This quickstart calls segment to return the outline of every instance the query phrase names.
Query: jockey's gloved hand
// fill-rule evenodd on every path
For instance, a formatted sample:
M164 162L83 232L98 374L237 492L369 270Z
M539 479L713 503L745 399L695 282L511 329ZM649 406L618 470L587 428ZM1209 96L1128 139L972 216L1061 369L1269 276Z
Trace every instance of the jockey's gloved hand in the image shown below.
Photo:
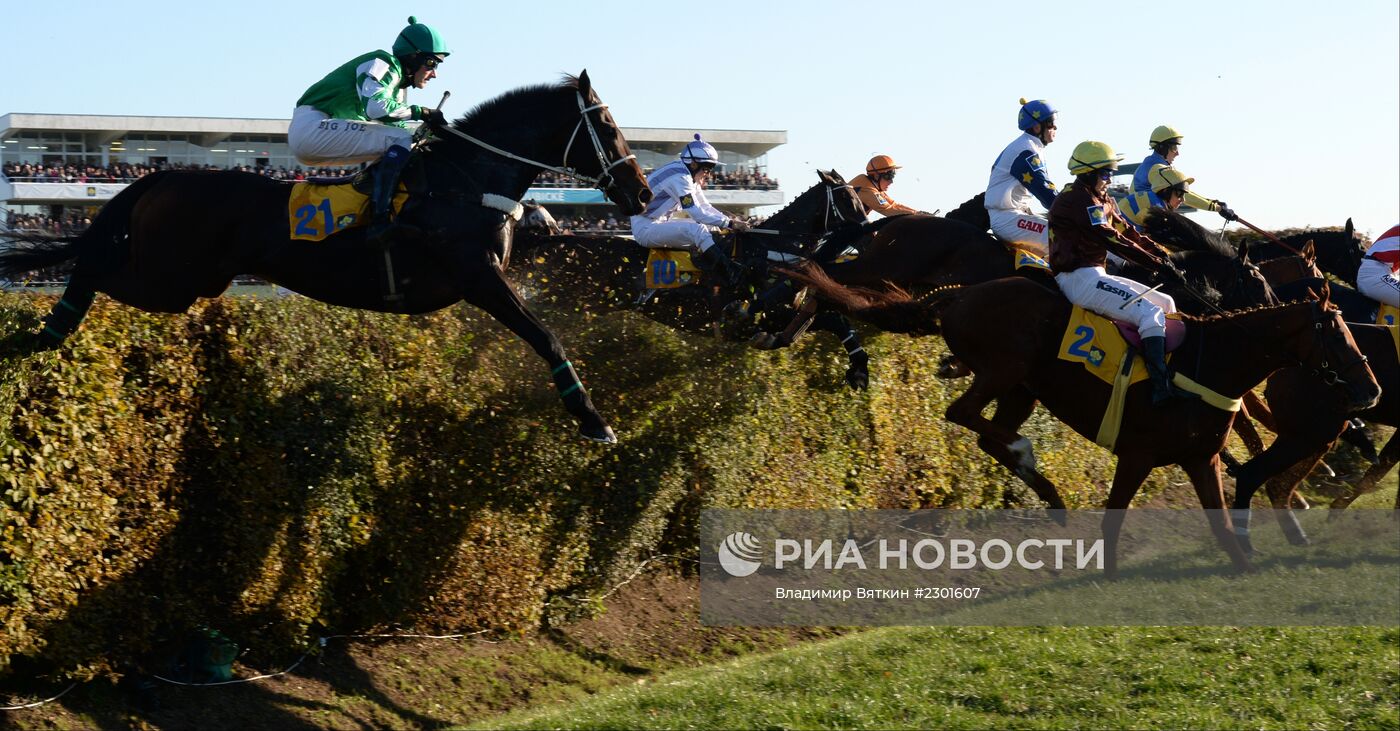
M1165 260L1160 272L1164 279L1169 282L1177 283L1186 284L1186 274L1174 263L1169 260Z
M439 109L422 107L415 104L412 108L413 117L423 121L431 127L441 127L446 126L447 122L445 116Z
M751 226L745 221L738 219L730 219L726 226L729 230L737 232L744 232L750 230Z
M1237 214L1223 201L1216 201L1218 208L1218 213L1225 219L1232 222L1238 220Z

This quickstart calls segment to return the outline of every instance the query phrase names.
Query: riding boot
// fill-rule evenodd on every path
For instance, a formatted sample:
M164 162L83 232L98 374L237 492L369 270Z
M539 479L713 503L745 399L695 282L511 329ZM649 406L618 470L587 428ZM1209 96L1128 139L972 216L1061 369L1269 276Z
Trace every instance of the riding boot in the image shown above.
M693 255L691 260L707 274L713 276L723 287L735 287L743 277L743 271L718 245L713 245Z
M386 249L391 243L421 235L421 231L418 227L395 220L393 209L393 199L398 187L399 178L409 159L409 149L399 145L392 145L373 169L372 221L366 235L367 242Z
M1161 336L1142 337L1142 353L1148 372L1152 388L1152 400L1155 405L1174 398L1183 399L1199 399L1198 395L1182 389L1172 383L1165 357L1165 337Z

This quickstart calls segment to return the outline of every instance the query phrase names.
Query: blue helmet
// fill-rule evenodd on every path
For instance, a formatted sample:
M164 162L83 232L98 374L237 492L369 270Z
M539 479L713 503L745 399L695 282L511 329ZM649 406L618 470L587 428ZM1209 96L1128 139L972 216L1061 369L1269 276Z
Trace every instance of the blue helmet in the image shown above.
M1044 100L1033 100L1028 102L1023 98L1019 100L1022 105L1018 115L1018 128L1023 131L1027 131L1034 126L1050 120L1058 111Z
M681 152L679 157L683 161L689 163L706 163L714 165L719 165L719 155L713 146L702 140L700 134L696 133L693 141L688 143Z

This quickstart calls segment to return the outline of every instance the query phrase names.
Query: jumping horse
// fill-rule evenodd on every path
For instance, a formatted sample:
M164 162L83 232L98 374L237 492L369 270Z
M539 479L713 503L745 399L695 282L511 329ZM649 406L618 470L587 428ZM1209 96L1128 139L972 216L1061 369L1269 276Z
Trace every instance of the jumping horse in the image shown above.
M1112 389L1080 365L1056 357L1072 307L1061 294L1017 276L954 289L934 299L916 300L901 292L857 291L837 285L818 270L809 269L792 275L852 315L890 331L922 335L941 333L952 352L975 373L971 386L949 406L945 418L978 433L978 446L1013 472L1056 511L1065 507L1053 484L1038 472L1031 443L1017 432L1039 400L1056 417L1082 435L1095 439ZM1331 374L1344 384L1350 410L1369 408L1380 398L1380 388L1337 311L1329 306L1324 286L1318 298L1204 318L1185 317L1186 334L1172 361L1179 372L1226 399L1237 399L1278 369L1298 363ZM1199 400L1177 400L1153 406L1146 383L1128 388L1119 435L1113 450L1118 458L1103 524L1107 575L1117 575L1117 545L1125 510L1153 467L1179 464L1191 480L1215 536L1238 570L1248 570L1251 564L1235 537L1224 503L1218 456L1235 413ZM990 421L981 412L994 400L998 404Z
M292 185L251 173L231 171L163 171L140 178L104 206L89 229L77 236L53 240L5 233L0 272L9 275L76 259L73 276L39 337L40 345L57 346L78 327L97 291L144 311L175 313L186 311L199 297L219 297L237 274L249 274L332 305L410 315L435 311L465 300L488 313L524 340L545 359L566 409L578 420L583 437L612 444L617 438L593 405L558 339L529 309L505 275L519 201L539 172L547 168L598 187L625 213L640 213L652 195L627 143L584 71L559 83L518 88L483 103L462 118L434 132L435 137L414 153L421 190L415 191L399 218L424 232L418 240L394 242L387 250L366 242L363 228L347 228L318 243L290 239L288 206Z

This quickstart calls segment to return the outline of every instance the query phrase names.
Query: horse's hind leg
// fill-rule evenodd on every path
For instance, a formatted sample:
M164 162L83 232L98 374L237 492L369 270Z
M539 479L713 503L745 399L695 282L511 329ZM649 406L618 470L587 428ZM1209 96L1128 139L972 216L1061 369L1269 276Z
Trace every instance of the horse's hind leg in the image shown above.
M40 349L48 350L58 348L77 330L95 299L97 291L90 276L85 275L79 268L72 276L61 297L47 316L43 317L43 327L37 336L37 344Z
M580 433L588 439L606 443L615 443L618 439L594 407L557 337L532 313L498 267L491 265L479 267L479 275L469 282L465 292L465 299L488 313L529 344L550 365L552 377L566 408L580 422Z
M1028 485L1052 510L1064 510L1065 506L1055 486L1037 471L1033 448L1029 440L1016 431L1029 417L1037 400L1029 390L1019 384L999 393L988 387L983 377L978 376L968 390L951 404L945 415L949 421L967 427L979 435L978 446ZM998 403L992 421L982 417L981 412L994 399Z

